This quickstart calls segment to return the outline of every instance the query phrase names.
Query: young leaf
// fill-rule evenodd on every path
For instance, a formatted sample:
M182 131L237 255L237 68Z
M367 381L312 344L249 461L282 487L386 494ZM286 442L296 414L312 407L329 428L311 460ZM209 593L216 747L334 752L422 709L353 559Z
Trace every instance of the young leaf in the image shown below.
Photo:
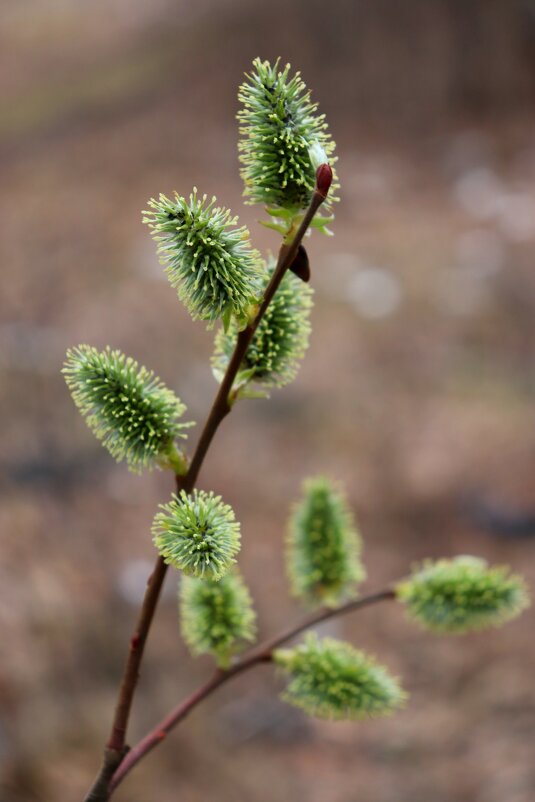
M303 498L294 510L290 522L287 550L287 565L293 594L310 604L334 606L356 593L356 587L365 577L365 570L360 560L361 540L342 492L338 486L324 476L305 481Z
M435 562L427 561L415 569L412 576L399 584L396 590L398 599L405 604L409 615L427 629L444 633L461 633L498 626L515 617L530 604L524 579L511 573L509 567L489 567L485 560L469 556L460 556L452 559L442 559Z
M234 558L240 547L240 527L230 506L224 503L219 496L200 490L194 490L190 496L182 490L179 495L175 495L170 503L160 506L161 510L155 517L152 529L154 543L165 562L181 570L187 575L218 580L225 575L235 561Z
M233 314L241 327L247 323L250 305L256 302L260 287L261 270L259 253L250 246L248 230L244 227L237 227L238 217L232 217L228 210L215 206L215 197L208 203L206 195L199 197L195 188L187 200L175 193L173 201L161 194L158 200L152 199L142 221L149 225L170 282L194 319L202 319L212 324L219 319L224 319L226 328Z
M101 352L87 344L68 350L63 372L74 401L91 429L116 460L126 460L131 470L137 472L146 467L153 467L158 462L163 464L175 462L178 455L174 447L174 438L186 438L184 430L193 424L179 421L186 409L185 405L151 372L117 350L108 348Z
M237 570L232 570L218 581L183 576L180 585L180 606L181 628L184 639L195 656L206 653L214 655L220 667L228 667L232 655L239 650L240 642L254 640L256 629L256 617L248 589Z
M348 643L328 638L321 640L311 632L302 644L290 650L277 650L274 655L275 662L291 677L283 698L287 702L302 709L311 716L330 719L358 719L386 715L403 705L406 695L395 678L369 655L355 649Z

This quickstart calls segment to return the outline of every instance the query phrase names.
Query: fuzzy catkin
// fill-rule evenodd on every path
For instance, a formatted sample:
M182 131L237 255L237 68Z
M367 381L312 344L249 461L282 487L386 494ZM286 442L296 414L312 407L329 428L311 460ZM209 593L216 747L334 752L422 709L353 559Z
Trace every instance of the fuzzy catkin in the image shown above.
M134 359L108 347L102 353L93 347L84 344L68 350L63 372L74 401L92 431L117 461L126 460L131 470L137 472L146 467L153 467L160 458L166 458L175 438L184 438L186 428L192 424L179 421L187 408L153 373L137 363Z
M316 477L307 480L303 486L303 498L294 508L290 521L287 545L287 568L294 596L313 606L324 604L334 606L356 594L356 587L367 576L360 558L362 543L345 498L339 486L326 477Z
M258 58L253 61L253 69L240 88L238 96L242 106L238 114L241 138L239 144L242 178L245 186L244 193L249 203L258 203L295 212L308 207L315 185L316 169L322 161L334 164L334 143L329 135L324 116L317 113L317 104L313 102L299 72L290 76L290 64L279 70L279 59L273 64ZM338 185L335 177L330 195L326 202L327 209L334 199L334 191Z
M419 622L424 628L441 633L461 633L498 626L515 617L528 606L529 600L525 583L522 577L510 573L508 566L489 567L486 560L470 556L460 556L453 559L441 559L437 561L427 561L416 567L411 576L398 585L396 591L398 599L405 604L409 616Z
M240 546L240 525L235 519L233 509L212 492L194 490L189 496L184 490L173 497L170 503L160 506L160 511L155 517L152 529L154 543L165 562L181 570L187 575L218 580L225 575L235 561L234 557L238 553Z
M291 382L295 377L308 347L311 329L310 320L313 289L291 273L286 273L271 303L267 309L255 333L242 363L241 369L250 372L250 381L257 382L268 387L282 387ZM234 350L237 332L237 326L232 324L227 333L221 327L216 336L212 367L216 375L223 375ZM266 268L263 279L263 289L266 288L272 275L274 265L272 261Z
M148 203L149 208L144 214L143 220L150 228L171 284L194 319L201 319L212 324L222 318L226 329L233 315L241 327L247 322L251 306L257 302L260 289L261 263L259 253L250 246L248 229L237 226L238 217L232 217L230 211L215 205L216 199L207 200L207 195L199 196L195 188L188 199L176 194L172 200L162 194Z
M290 650L280 650L274 653L274 660L289 676L289 682L282 699L302 709L311 716L330 719L357 719L387 715L404 704L406 695L395 678L371 657L363 652L355 649L348 643L329 638L319 639L313 632L305 637L304 643Z
M183 576L180 585L180 616L182 636L195 656L207 653L213 655L220 667L228 667L231 657L239 648L241 642L254 640L256 629L256 618L248 588L237 569L233 569L218 581Z

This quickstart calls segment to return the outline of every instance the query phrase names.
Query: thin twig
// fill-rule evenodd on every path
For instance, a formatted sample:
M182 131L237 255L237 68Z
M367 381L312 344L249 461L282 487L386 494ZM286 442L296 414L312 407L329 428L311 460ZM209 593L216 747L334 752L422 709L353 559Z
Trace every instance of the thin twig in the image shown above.
M110 781L110 791L113 792L135 765L166 738L167 734L199 704L221 686L235 676L242 673L263 662L269 662L272 658L273 651L306 630L327 620L371 605L377 602L396 598L394 590L388 589L351 601L338 608L323 609L279 635L265 642L241 657L228 670L219 670L204 684L183 701L127 753Z
M121 763L127 751L126 742L126 733L133 700L139 677L139 672L145 646L168 567L159 556L149 580L135 629L130 641L130 646L120 687L109 739L106 745L102 766L83 802L105 802L110 797L106 782ZM310 204L291 243L281 246L277 263L254 321L238 335L236 345L204 426L187 472L184 476L176 475L177 491L184 490L189 493L193 488L213 438L221 422L230 411L229 396L235 379L256 330L294 258L305 234L316 212L326 198L321 192L314 191Z

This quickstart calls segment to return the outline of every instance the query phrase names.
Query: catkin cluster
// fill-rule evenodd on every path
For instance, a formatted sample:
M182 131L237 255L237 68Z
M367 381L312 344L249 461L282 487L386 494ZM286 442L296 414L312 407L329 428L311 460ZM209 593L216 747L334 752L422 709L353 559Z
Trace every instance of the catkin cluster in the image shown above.
M263 259L251 243L249 233L229 211L195 190L187 197L177 193L150 200L143 219L149 227L170 282L193 319L205 321L210 328L218 322L212 366L217 382L227 376L231 392L224 400L226 413L236 400L265 394L254 387L282 387L294 379L309 344L312 297L305 251L301 246L291 272L287 271L266 310L261 304L276 267L272 259ZM264 204L272 221L267 224L284 236L280 267L284 269L284 254L312 198L323 200L329 216L337 184L336 175L328 194L335 158L333 140L299 73L256 59L238 94L241 103L239 155L246 202ZM183 637L194 655L210 654L223 671L256 633L256 617L250 592L236 565L242 531L233 509L214 493L196 489L187 494L183 489L157 511L152 528L153 542L162 559L180 572L180 624ZM117 350L81 345L68 351L63 373L75 403L95 435L117 460L125 460L133 471L159 466L188 479L189 456L180 447L190 423L184 420L185 404L151 372ZM321 619L355 599L366 574L361 558L362 540L342 488L326 477L308 479L290 517L286 551L286 566L293 595L306 607L324 608ZM397 680L378 662L349 643L310 635L292 648L275 650L270 656L288 679L284 699L316 717L357 719L390 713L402 705L407 697ZM403 604L409 617L428 629L446 633L461 633L501 624L517 616L529 603L525 581L501 567L491 567L475 557L458 557L450 560L426 561L385 595ZM323 231L331 217L317 215L310 225ZM234 351L242 332L250 335L242 350ZM236 373L227 374L235 352Z

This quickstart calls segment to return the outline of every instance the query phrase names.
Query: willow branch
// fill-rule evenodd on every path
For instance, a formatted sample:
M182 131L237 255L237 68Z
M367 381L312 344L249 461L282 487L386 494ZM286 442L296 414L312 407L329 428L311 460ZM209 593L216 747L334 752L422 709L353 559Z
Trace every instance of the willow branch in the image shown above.
M385 600L395 599L394 589L388 588L382 591L351 601L337 608L322 609L280 634L240 657L229 669L216 671L212 678L189 696L175 708L135 746L125 756L110 782L110 792L114 791L132 769L151 751L164 740L170 731L204 700L214 693L218 688L234 677L262 663L271 661L274 650L291 640L306 630L332 618L341 616Z
M294 237L289 245L283 244L280 249L277 264L267 287L260 307L252 323L239 333L235 348L216 396L193 457L188 471L187 478L193 487L197 479L201 467L212 440L219 425L230 411L229 397L234 381L254 335L284 276L294 259L305 234L316 212L326 197L315 190L308 208Z
M282 244L277 263L257 313L252 323L238 334L236 345L204 426L186 474L176 476L177 490L184 490L189 493L194 487L204 460L217 429L231 409L229 398L234 382L252 339L287 270L291 265L306 232L316 212L326 197L326 193L316 189L297 231L290 244ZM121 763L126 753L126 733L144 650L168 567L159 556L149 580L135 629L130 641L130 646L121 682L110 735L105 748L102 766L84 802L105 802L110 797L107 789L110 778Z

